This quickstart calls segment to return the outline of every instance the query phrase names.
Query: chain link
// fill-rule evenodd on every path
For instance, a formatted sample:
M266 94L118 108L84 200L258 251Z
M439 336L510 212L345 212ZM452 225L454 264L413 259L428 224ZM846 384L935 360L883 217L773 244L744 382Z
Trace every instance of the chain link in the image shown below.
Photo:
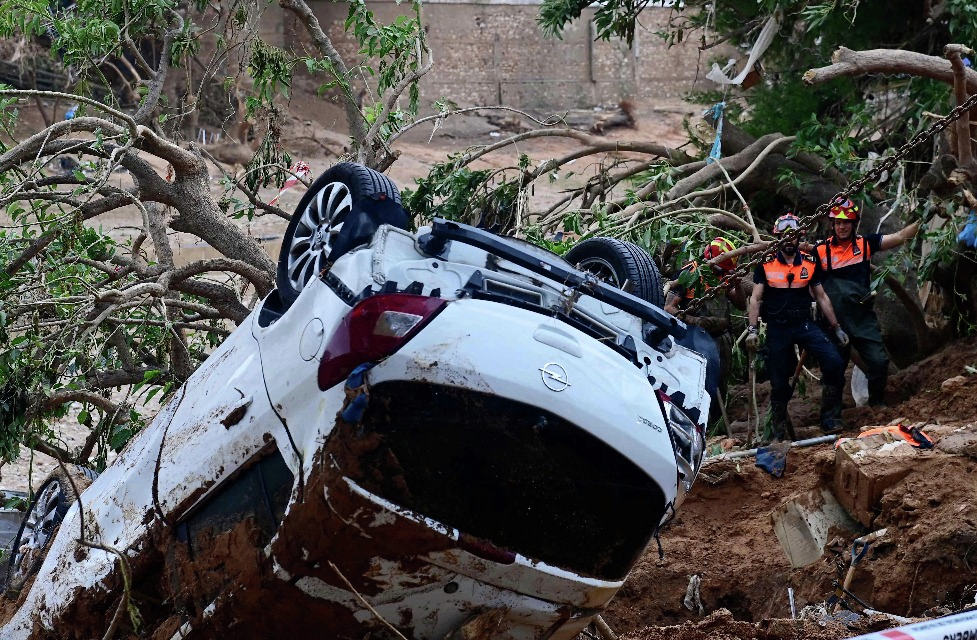
M875 180L884 173L891 170L916 147L944 130L971 108L977 105L977 92L962 103L897 149L894 154L885 158L867 173L851 183L828 202L820 205L812 215L801 217L799 227L785 232L766 249L754 255L752 259L737 266L735 270L726 274L721 278L718 286L710 288L700 297L694 298L681 315L695 314L706 302L722 293L735 281L750 273L759 265L778 252L784 243L800 236L816 224L819 219L827 214L832 203L843 202L861 191L867 183Z

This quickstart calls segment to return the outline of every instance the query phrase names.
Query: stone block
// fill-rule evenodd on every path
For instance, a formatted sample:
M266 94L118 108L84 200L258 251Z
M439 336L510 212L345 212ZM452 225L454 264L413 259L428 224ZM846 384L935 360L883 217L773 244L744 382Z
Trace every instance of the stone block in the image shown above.
M823 554L831 530L837 528L854 529L856 525L828 489L822 489L802 493L792 496L771 512L771 521L778 540L793 567L803 567L818 561Z
M961 427L941 436L935 446L936 450L947 454L962 455L977 459L977 432L971 424L966 427Z
M918 451L906 442L893 442L882 434L867 437L840 441L836 451L834 485L834 496L854 519L869 528L877 513L877 505L884 491L905 479L911 473Z

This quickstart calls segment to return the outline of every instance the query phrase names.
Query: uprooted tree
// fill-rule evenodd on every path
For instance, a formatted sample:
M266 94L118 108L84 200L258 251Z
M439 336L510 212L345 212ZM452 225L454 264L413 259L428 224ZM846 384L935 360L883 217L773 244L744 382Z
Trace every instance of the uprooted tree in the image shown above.
M60 11L43 2L20 2L0 18L0 32L65 74L59 91L1 90L4 137L0 158L0 195L8 219L0 240L4 269L0 287L0 456L10 458L20 442L64 459L102 465L109 450L120 448L143 421L137 405L178 385L274 284L275 264L235 219L289 213L266 203L257 190L285 181L291 161L281 145L276 97L287 89L295 65L320 75L346 109L352 158L382 170L397 159L396 142L418 112L418 82L433 63L424 38L419 3L410 4L411 16L392 25L379 25L362 1L351 2L347 26L360 44L363 61L344 61L304 1L279 1L305 29L312 54L269 47L256 36L262 3L121 2L80 2ZM682 261L718 231L738 237L746 254L769 246L765 223L786 207L808 215L976 89L977 78L948 43L977 41L977 18L960 1L880 3L754 0L714 3L691 0L676 7L660 34L674 40L708 33L700 44L707 57L718 43L755 42L768 24L775 34L762 58L765 79L747 92L733 86L699 98L724 105L701 122L689 123L690 145L676 150L651 141L614 142L549 119L534 130L451 156L404 197L417 219L441 214L549 243L557 231L630 237L657 253L664 263ZM879 272L909 307L922 352L946 338L927 325L912 281L902 284L910 263L955 303L950 328L977 321L973 251L956 243L972 199L972 152L963 123L900 156L894 168L866 187L864 232L919 211L929 219L926 251L894 256ZM215 174L205 149L191 142L200 110L214 91L238 107L226 114L229 133L241 143L251 123L261 138L242 177ZM521 155L505 170L473 169L476 159L543 135L578 140L580 150L538 163ZM533 207L531 188L582 159L599 168L584 185L544 211ZM599 2L595 20L601 37L631 37L644 3ZM49 425L74 405L91 434L82 447L68 450ZM172 249L176 232L196 235L224 256L178 266ZM565 1L544 3L540 22L555 35L591 3ZM13 121L17 107L29 101L47 111L47 127L18 139ZM122 210L140 222L129 236L98 231L100 218ZM360 105L363 63L377 67L366 83L376 100ZM853 32L860 47L898 44L902 50L849 51ZM432 121L466 111L441 102ZM76 106L71 120L58 120L59 107ZM223 195L212 194L211 177L222 179ZM718 136L719 161L706 161Z
M913 328L900 336L901 344L916 338L916 356L928 354L960 330L969 331L977 321L974 248L956 240L970 218L974 173L970 114L908 149L901 148L974 92L975 73L966 66L967 48L952 43L976 41L977 28L971 3L954 0L931 2L821 2L802 0L652 2L634 3L600 0L593 17L599 37L632 40L642 11L649 5L672 5L670 18L657 33L672 42L697 37L704 58L718 45L745 42L734 54L732 70L715 68L716 90L695 97L716 105L702 121L688 124L692 151L665 149L635 141L607 155L608 145L593 136L553 128L525 133L489 147L455 155L423 181L410 200L414 210L461 218L546 239L555 231L627 236L660 255L667 271L669 262L683 263L720 231L741 241L740 253L754 253L769 247L768 222L787 209L810 217L855 179L894 156L894 166L873 178L856 197L865 206L861 232L892 231L918 216L928 221L914 249L889 256L874 272L906 308ZM509 173L468 170L470 161L513 142L541 135L570 135L582 141L581 151L534 166L524 157ZM533 211L524 196L533 182L568 169L569 162L600 154L609 156L588 183L545 211ZM546 0L541 9L540 24L553 36L594 5L578 0ZM946 299L945 312L928 320L921 299ZM759 83L747 91L738 84L737 71L763 76ZM845 48L856 43L864 52Z
M110 450L119 450L144 421L138 406L182 383L202 360L247 315L256 300L274 288L276 264L238 220L262 215L291 216L259 195L259 188L284 184L292 161L281 146L275 98L286 90L296 64L320 73L345 101L351 134L351 158L380 168L393 160L385 141L405 118L397 99L406 94L410 110L416 111L417 81L431 65L420 22L420 3L413 4L413 18L379 26L363 2L351 2L348 23L378 71L375 103L359 107L353 88L354 74L334 48L305 1L285 0L281 3L307 31L315 51L298 56L270 46L256 36L264 2L177 3L170 0L58 3L29 0L6 5L0 19L0 34L19 49L22 58L65 83L54 90L0 87L3 137L0 148L0 201L6 216L0 246L0 459L12 459L21 443L64 460L102 467ZM213 169L206 150L193 142L197 112L213 91L239 108L229 114L227 133L241 144L251 122L261 140L240 179ZM73 406L91 434L80 448L68 449L49 425ZM217 251L218 257L178 264L173 255L178 233L195 235ZM23 104L38 105L48 126L19 135L17 112ZM130 233L102 232L102 220L113 212L137 221ZM215 195L212 179L220 179L224 192ZM58 119L62 110L70 111L70 119Z

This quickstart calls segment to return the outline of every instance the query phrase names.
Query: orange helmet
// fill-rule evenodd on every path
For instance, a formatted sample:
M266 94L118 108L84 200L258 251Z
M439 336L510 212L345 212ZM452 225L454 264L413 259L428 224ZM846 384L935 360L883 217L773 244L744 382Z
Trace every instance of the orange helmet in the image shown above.
M830 207L828 215L829 219L834 220L839 220L856 222L859 218L859 206L854 204L852 200L848 199L844 201L837 201Z
M773 235L778 236L789 229L800 229L800 219L792 213L786 213L775 220L773 227Z
M734 250L736 247L734 243L725 237L716 237L705 249L703 255L704 259L708 261L723 254ZM729 257L713 266L725 272L733 271L736 268L738 257Z

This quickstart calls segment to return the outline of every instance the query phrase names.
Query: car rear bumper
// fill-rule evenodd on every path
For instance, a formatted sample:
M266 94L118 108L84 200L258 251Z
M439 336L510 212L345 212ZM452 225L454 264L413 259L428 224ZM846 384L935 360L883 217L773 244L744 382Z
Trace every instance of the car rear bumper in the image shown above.
M668 503L675 498L677 479L674 454L664 416L644 369L636 366L614 350L563 322L534 312L480 300L463 299L451 303L417 336L370 372L370 385L391 381L423 383L477 392L547 411L585 431L633 463L660 486Z

